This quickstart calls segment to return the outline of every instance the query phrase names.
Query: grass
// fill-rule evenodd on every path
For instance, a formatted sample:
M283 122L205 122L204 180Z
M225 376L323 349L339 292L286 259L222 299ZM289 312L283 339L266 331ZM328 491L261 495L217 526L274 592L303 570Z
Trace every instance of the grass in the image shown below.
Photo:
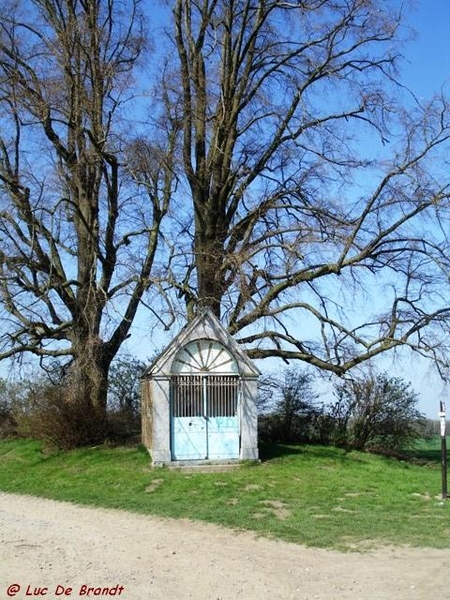
M76 450L69 453L57 452L45 453L39 441L5 440L0 442L0 489L9 492L35 495L55 499L167 517L188 518L221 524L231 528L252 530L261 535L313 546L346 549L385 544L406 544L414 546L444 548L450 548L450 501L440 499L440 466L436 455L431 455L431 462L419 465L390 458L326 447L272 446L262 447L263 463L247 464L236 470L222 473L188 473L163 469L150 469L147 452L142 447L116 447L106 446ZM433 452L433 448L423 448L423 453Z
M411 457L419 461L431 463L440 463L441 459L441 440L440 436L435 436L433 437L419 440L416 444L413 449L408 452Z

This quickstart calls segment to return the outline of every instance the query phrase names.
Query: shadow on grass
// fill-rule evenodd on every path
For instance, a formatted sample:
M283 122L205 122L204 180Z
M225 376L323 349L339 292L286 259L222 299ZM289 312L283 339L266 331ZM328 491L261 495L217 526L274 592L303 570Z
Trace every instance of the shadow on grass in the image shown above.
M418 449L408 451L407 455L409 459L413 462L426 463L430 463L441 464L441 450L429 449Z
M274 459L302 454L305 454L305 449L299 446L276 444L260 443L259 448L259 452L260 458L262 462L266 462Z
M344 449L331 446L324 446L308 444L309 445L297 445L260 443L259 448L260 458L262 462L267 462L278 459L287 458L303 455L313 458L331 459L335 461L346 461L349 456L349 452ZM352 453L352 461L362 462L362 459L356 458Z

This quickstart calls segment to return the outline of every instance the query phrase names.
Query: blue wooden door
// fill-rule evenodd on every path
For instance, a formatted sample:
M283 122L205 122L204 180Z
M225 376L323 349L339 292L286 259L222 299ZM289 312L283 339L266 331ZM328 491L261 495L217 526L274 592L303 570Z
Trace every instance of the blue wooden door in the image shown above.
M172 421L172 460L201 460L207 458L207 425L206 418L197 416L195 417L174 417Z
M221 375L212 375L207 378L206 392L208 421L207 426L208 448L208 458L213 459L228 459L239 458L239 453L240 439L238 410L239 388L239 382L237 376Z
M238 416L232 416L210 417L207 422L208 444L208 459L233 459L239 457L239 431Z
M207 458L207 426L205 408L204 382L202 375L174 376L171 382L171 436L172 460L201 460Z
M238 409L239 389L238 378L234 376L201 375L173 376L171 390L171 408L172 412L171 423L172 460L198 460L209 459L214 460L239 458L239 450L240 442Z

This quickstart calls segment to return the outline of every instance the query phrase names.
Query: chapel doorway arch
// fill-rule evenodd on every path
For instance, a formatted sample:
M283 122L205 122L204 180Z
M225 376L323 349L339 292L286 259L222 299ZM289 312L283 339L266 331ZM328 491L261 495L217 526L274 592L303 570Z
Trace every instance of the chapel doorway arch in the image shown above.
M240 454L240 410L241 384L237 362L229 350L218 341L207 339L197 339L189 342L178 351L172 363L170 387L171 421L171 452L173 461L194 460L213 460L238 459Z

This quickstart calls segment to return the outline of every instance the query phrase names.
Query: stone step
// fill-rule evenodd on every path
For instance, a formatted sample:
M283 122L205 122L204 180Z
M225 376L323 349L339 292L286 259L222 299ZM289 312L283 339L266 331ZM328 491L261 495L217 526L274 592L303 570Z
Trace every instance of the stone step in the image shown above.
M223 472L239 468L243 464L239 461L227 462L195 461L175 461L166 466L171 470L178 470L184 472L196 473L203 472Z

